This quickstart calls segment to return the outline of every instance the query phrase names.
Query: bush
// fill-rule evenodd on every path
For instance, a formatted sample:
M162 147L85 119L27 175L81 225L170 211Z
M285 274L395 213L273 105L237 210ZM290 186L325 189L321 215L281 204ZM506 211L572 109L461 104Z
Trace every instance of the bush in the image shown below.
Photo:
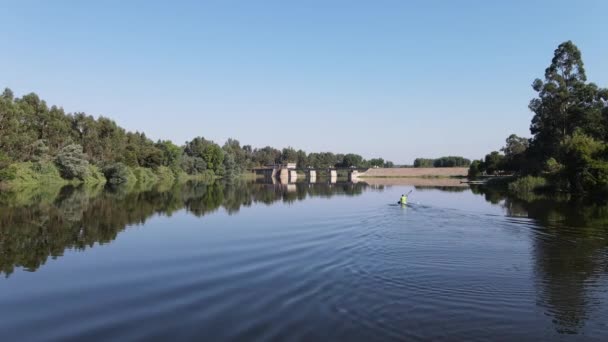
M159 181L162 182L168 183L169 182L174 182L176 177L174 172L170 168L165 166L160 166L162 167L158 167L155 171L156 176L157 176Z
M107 181L104 175L98 167L93 165L89 164L88 168L87 173L84 179L84 183L89 184L103 184Z
M517 194L522 194L534 192L541 190L546 189L548 185L548 183L546 179L542 177L527 176L518 179L508 185L508 189L510 193Z
M133 173L138 182L138 183L142 184L155 183L158 181L158 178L150 168L138 167L133 170Z
M0 152L0 170L4 169L5 168L10 165L10 159L6 154L1 151Z
M135 182L137 179L129 167L122 163L115 163L104 168L103 173L108 183L113 184L119 184Z
M469 167L468 174L468 178L472 179L476 178L480 176L482 172L482 162L478 160L474 160L470 165Z
M76 179L84 180L89 170L89 164L83 152L82 146L76 144L72 144L66 146L60 150L55 160L55 162L62 176L67 179L71 179L78 178Z
M21 163L15 163L8 166L0 171L0 181L8 182L12 185L31 184L54 183L58 183L65 182L60 175L58 170L52 163L44 162L38 163L25 162Z

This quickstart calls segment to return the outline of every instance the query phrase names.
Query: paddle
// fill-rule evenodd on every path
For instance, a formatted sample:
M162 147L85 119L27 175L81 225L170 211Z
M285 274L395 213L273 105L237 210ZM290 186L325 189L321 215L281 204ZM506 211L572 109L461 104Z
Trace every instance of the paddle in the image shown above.
M405 196L408 197L413 190L413 189L409 191ZM397 203L397 204L401 204L401 203L400 199Z

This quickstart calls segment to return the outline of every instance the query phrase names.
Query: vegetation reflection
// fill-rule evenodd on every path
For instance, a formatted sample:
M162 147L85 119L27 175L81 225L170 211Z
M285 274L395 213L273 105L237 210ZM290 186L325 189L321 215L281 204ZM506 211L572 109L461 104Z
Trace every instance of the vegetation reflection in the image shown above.
M486 200L492 203L502 205L509 216L530 218L535 222L532 241L537 293L539 303L552 318L558 332L569 334L578 333L593 310L601 305L599 295L593 288L608 269L608 254L606 253L608 245L608 204L598 202L590 202L581 198L575 198L565 195L561 197L537 195L533 194L521 197L507 196L508 190L487 186L471 187L474 193L485 196Z
M95 186L33 187L14 192L0 192L0 272L8 276L19 266L33 272L46 262L48 257L56 258L62 255L66 249L80 250L113 241L126 226L144 224L148 218L154 215L170 215L184 208L193 215L202 216L222 208L230 214L238 212L242 206L248 207L255 203L269 204L279 201L290 203L310 197L329 197L337 195L353 196L361 194L367 185L363 183L313 184L266 184L238 181L229 183L219 183L154 184L141 187L127 186L111 187Z

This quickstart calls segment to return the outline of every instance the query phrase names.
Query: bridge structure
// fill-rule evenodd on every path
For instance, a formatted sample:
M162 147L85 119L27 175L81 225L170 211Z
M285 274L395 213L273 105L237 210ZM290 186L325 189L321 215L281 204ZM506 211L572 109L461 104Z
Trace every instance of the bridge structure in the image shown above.
M338 167L316 168L297 168L295 163L286 163L288 164L270 165L263 167L253 168L252 171L257 175L262 175L268 179L278 179L282 182L287 183L292 183L296 181L298 177L297 170L305 173L306 180L312 183L316 182L317 176L319 171L326 171L329 179L331 183L335 183L337 179L338 171L347 171L348 175L348 181L353 182L357 182L359 174L360 174L368 170L368 168L354 168Z

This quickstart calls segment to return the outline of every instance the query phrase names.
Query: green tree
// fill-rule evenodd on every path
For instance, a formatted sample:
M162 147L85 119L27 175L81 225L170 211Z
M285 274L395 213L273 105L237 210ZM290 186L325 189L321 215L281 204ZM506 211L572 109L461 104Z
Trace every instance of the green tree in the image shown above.
M581 53L577 47L570 40L559 45L555 51L551 64L545 71L545 80L536 79L531 87L538 93L538 97L531 100L529 107L534 113L530 129L533 136L531 147L536 160L543 162L549 158L557 156L560 144L578 128L582 128L585 133L590 135L594 138L605 138L606 126L602 124L602 111L605 106L606 96L606 91L598 88L594 83L588 84Z
M162 159L162 165L170 168L174 170L179 167L183 152L181 148L168 140L164 141L158 141L155 146L161 151Z
M483 162L480 160L473 160L469 167L468 174L468 178L473 179L479 177L485 170L484 171L485 166Z
M599 141L583 133L582 130L577 130L571 137L567 137L562 145L562 150L565 167L564 172L567 178L572 191L579 192L608 192L608 162L606 158L608 155L608 144L602 141Z
M373 158L369 160L369 165L372 167L382 167L386 164L385 163L384 159L380 158Z
M501 150L505 156L504 166L506 171L519 171L524 169L527 161L526 158L526 154L528 149L529 143L528 139L512 134L506 140L506 145Z
M81 146L76 144L72 144L66 146L60 150L55 160L55 163L59 170L63 178L70 179L78 179L83 180L87 175L89 164L83 151Z
M197 137L191 141L186 143L184 151L188 156L201 158L206 164L207 169L213 171L217 175L223 172L223 164L224 154L220 146L211 141L209 141L201 137Z
M344 154L341 165L343 167L360 167L363 163L363 157L359 155L350 153L345 155Z
M296 163L298 159L298 155L296 150L295 149L291 147L286 147L288 148L283 148L281 155L281 162L284 163Z
M488 174L492 175L504 169L504 155L500 154L498 151L494 151L489 154L485 156L485 169Z
M308 168L309 164L308 157L305 151L301 150L298 150L297 153L296 163L298 168Z
M413 164L415 168L424 168L433 167L434 163L434 159L421 158L417 158L414 160L414 164Z

